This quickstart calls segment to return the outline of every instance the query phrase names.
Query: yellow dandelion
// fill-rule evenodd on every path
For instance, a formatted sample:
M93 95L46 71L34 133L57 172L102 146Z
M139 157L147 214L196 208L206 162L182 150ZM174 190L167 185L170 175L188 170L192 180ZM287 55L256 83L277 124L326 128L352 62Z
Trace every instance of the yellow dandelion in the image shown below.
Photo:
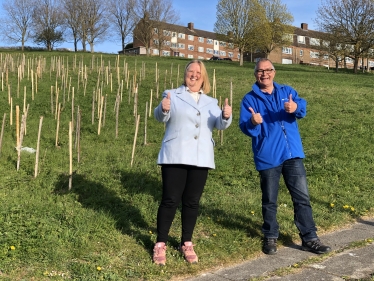
M351 208L351 211L353 211L355 210L355 208L351 206L350 210Z
M96 271L101 271L103 269L99 266L98 265L96 269L98 270Z
M367 239L367 242L370 243L374 240L371 239Z
M344 209L348 209L350 207L348 205L344 205L343 207Z
M152 234L152 231L149 231L149 234Z
M251 214L254 215L256 213L253 211L251 211Z
M214 233L213 236L216 237L216 233Z
M11 245L13 246L10 246L10 250L12 250L12 251L16 249L15 246Z
M297 263L292 266L295 267L295 268L299 266Z
M330 203L330 207L332 208L336 205L334 203Z

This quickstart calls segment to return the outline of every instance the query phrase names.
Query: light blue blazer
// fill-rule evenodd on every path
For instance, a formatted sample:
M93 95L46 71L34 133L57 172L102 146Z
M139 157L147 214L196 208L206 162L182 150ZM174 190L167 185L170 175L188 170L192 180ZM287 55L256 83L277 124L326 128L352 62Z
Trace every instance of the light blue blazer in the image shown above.
M166 130L163 139L157 162L159 164L181 164L190 165L215 169L214 154L214 141L212 137L212 132L214 128L221 130L228 128L232 121L232 116L227 120L222 117L222 111L218 105L218 100L205 94L201 94L198 104L193 98L184 85L176 89L166 90L163 94L163 98L170 92L171 105L169 113L163 113L161 103L155 108L154 113L155 119L166 124Z

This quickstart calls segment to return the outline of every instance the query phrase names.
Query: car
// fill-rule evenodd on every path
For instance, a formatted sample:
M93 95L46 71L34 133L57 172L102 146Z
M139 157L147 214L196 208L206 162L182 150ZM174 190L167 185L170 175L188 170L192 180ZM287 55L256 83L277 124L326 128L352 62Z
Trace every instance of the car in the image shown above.
M222 59L225 60L231 61L233 60L229 57L224 58Z
M209 59L211 60L222 60L222 58L214 56Z

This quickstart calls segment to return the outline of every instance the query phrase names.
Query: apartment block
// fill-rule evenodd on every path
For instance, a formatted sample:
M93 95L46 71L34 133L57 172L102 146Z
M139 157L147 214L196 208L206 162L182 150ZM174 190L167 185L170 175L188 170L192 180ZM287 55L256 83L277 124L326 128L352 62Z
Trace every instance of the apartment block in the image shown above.
M166 23L162 25L162 30L158 30L158 28L154 28L153 31L154 35L150 44L150 54L154 56L158 56L160 51L157 46L159 38L158 33L162 32L163 45L161 51L161 56L166 56L183 57L193 59L207 60L213 57L224 58L229 58L234 61L238 61L240 57L238 49L233 47L231 43L220 41L217 37L216 33L206 31L194 28L194 23L190 22L187 26L183 26ZM126 53L147 54L143 44L134 35L133 48L134 49L126 50Z

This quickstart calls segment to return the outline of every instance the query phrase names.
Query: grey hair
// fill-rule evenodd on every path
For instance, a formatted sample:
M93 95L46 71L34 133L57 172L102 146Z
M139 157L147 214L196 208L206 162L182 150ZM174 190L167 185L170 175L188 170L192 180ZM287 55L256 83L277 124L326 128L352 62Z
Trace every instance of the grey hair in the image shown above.
M275 70L275 68L272 62L270 62L272 61L266 58L260 58L256 63L255 65L254 72L256 72L258 68L259 63L262 62L266 62L266 61L271 63L273 69Z

